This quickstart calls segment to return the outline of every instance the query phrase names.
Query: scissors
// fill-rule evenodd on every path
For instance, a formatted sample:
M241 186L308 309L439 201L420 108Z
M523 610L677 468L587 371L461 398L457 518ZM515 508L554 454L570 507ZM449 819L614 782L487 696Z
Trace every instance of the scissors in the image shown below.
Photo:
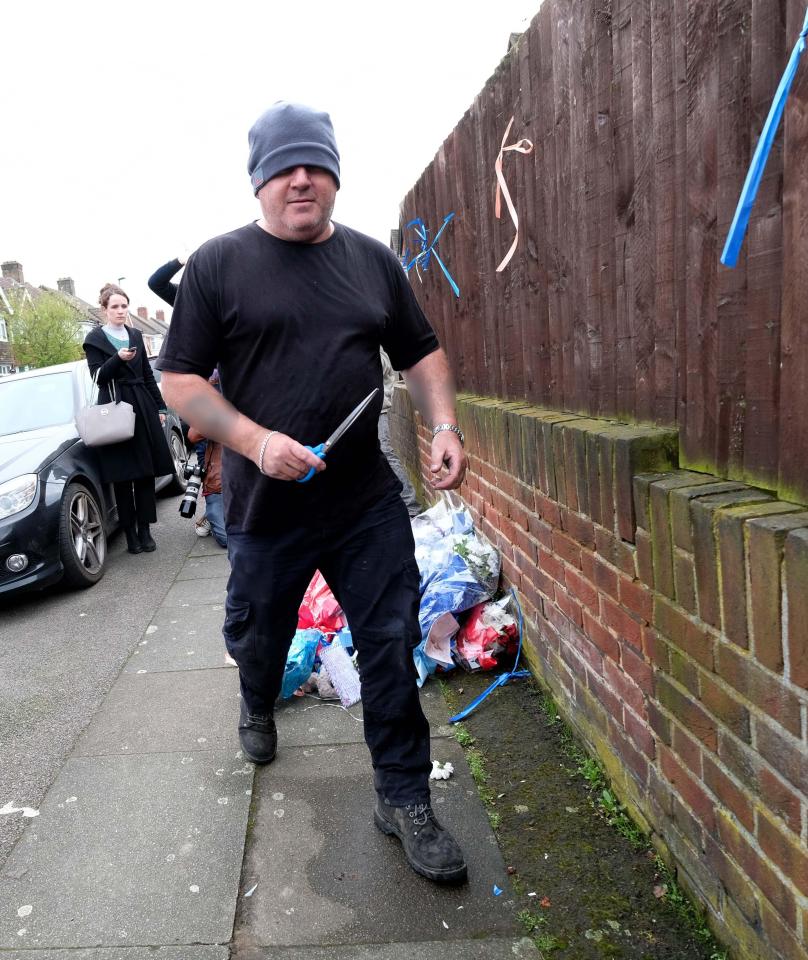
M325 441L315 446L306 445L306 448L320 458L325 459L326 454L353 424L366 408L377 393L379 388L374 388L351 412ZM315 473L315 469L311 467L306 475L295 482L303 483L309 481Z

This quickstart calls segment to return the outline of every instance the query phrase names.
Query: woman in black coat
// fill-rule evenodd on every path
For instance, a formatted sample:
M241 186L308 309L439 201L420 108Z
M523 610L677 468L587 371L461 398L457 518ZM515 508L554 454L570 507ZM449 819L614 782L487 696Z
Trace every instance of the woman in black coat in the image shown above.
M130 403L135 411L135 432L132 439L97 448L103 480L113 484L120 522L125 530L129 553L152 552L156 547L148 526L156 521L155 477L172 473L174 466L162 427L164 404L146 355L142 333L127 325L129 298L120 287L108 283L101 291L99 302L104 310L106 323L90 332L83 345L91 375L96 376L99 389L98 403L110 402L112 382L117 399Z

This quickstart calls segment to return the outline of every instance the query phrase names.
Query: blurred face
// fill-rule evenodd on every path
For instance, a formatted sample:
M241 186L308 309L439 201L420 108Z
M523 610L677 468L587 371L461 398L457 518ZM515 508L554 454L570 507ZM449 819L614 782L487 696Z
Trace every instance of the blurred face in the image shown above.
M104 310L107 322L112 325L119 326L125 323L128 313L128 300L119 294L112 294Z
M267 182L257 194L263 215L261 226L273 235L283 240L313 243L321 242L329 237L332 231L331 219L337 188L336 184L330 173L319 167L298 166L282 172Z

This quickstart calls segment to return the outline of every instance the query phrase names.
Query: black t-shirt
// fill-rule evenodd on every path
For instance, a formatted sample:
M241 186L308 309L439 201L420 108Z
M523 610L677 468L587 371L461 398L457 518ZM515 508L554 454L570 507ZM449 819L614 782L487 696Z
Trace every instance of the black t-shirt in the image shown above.
M318 244L281 241L253 223L205 243L189 260L180 286L160 367L164 370L206 377L218 363L223 394L244 416L312 447L326 439L349 413L375 386L380 390L372 403L327 455L327 469L305 484L264 478L251 461L225 448L223 462L223 493L229 530L264 533L305 524L320 526L337 517L354 515L399 484L378 447L377 422L383 399L379 346L384 348L396 369L406 370L439 347L437 338L415 299L405 275L393 253L377 241L336 223L332 237Z

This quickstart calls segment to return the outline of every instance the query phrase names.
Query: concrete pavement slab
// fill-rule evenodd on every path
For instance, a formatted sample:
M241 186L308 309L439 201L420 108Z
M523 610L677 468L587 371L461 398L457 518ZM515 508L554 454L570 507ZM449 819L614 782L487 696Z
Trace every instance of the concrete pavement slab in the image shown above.
M194 537L195 542L191 548L189 555L190 557L213 556L217 556L226 555L226 548L222 548L211 535L205 538Z
M180 750L190 752L222 748L239 749L236 727L239 708L238 670L222 666L216 669L121 675L77 744L75 752L79 756L157 753ZM346 711L337 703L300 698L278 703L276 711L280 748L364 742L361 703ZM444 699L435 686L421 690L421 700L435 738L451 736Z
M220 577L202 578L193 580L177 581L172 585L162 602L163 607L178 607L184 610L191 609L193 616L199 606L213 604L223 604L226 597L226 590L228 577Z
M125 673L151 672L213 668L224 664L225 646L221 631L224 618L224 602L198 605L192 611L174 606L159 609L141 637L125 667Z
M296 697L280 702L276 705L275 715L280 748L323 744L364 743L361 702L347 710L343 709L338 701L322 701L314 697ZM434 685L425 685L420 694L423 710L429 722L432 737L444 737L452 735L451 727L447 724L448 715L445 701L439 689Z
M232 950L230 960L412 960L415 956L422 960L542 960L532 941L526 937L472 941L455 941L362 944L347 947L281 948L236 945Z
M46 796L38 817L26 830L0 875L0 902L9 906L0 913L0 949L47 949L225 943L230 939L252 788L253 769L230 749L189 756L179 753L135 757L79 758L69 760Z
M229 960L230 951L228 946L209 946L194 944L190 950L188 946L174 947L135 947L97 948L73 950L34 950L12 951L7 960Z
M219 555L192 556L188 558L177 576L177 580L204 579L215 577L230 577L230 566L226 551L219 547Z
M456 776L434 784L433 803L437 814L462 845L469 864L469 884L456 887L439 886L415 874L406 863L398 840L383 835L373 824L372 811L375 796L368 753L363 744L282 750L273 764L257 771L251 830L246 849L235 941L242 946L343 946L373 942L408 943L415 939L448 943L459 940L522 935L514 916L514 903L505 867L459 744L439 740L440 756L455 763ZM497 897L494 892L495 884L504 892ZM255 885L251 898L243 894Z
M76 746L76 756L93 756L123 754L134 755L175 751L193 752L224 748L236 752L239 748L236 726L239 707L238 670L222 667L214 670L197 670L137 676L126 674L120 676Z

